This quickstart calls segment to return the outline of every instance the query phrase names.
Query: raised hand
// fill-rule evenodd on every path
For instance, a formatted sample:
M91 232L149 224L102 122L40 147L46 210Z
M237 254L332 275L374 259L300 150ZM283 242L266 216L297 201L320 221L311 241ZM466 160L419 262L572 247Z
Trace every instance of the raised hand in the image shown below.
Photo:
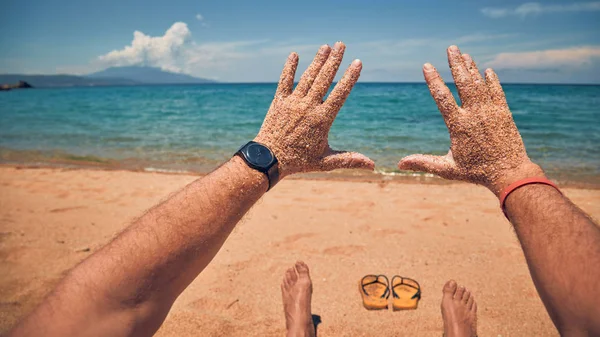
M360 75L363 63L355 59L325 101L323 100L333 81L341 63L346 46L341 42L337 42L332 49L326 45L321 47L312 63L302 76L295 90L293 89L295 73L298 63L298 54L291 53L284 67L274 99L259 133L254 141L264 144L272 150L278 159L281 177L300 172L327 171L344 168L374 169L374 162L360 153L331 150L328 141L328 134L333 122Z
M414 155L403 158L398 165L399 169L429 172L447 179L466 181L486 186L497 195L506 186L519 179L535 176L543 176L542 170L528 159L524 145L513 119L497 76L492 69L486 69L484 80L472 58L466 54L462 54L456 46L451 46L448 50L448 62L463 106L458 106L451 92L445 84L436 69L430 64L425 64L423 68L425 79L449 130L451 143L450 150L446 156Z

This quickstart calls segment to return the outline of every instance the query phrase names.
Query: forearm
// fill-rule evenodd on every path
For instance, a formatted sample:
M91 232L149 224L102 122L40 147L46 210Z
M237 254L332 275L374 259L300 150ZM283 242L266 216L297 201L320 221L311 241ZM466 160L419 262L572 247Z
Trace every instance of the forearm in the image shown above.
M158 329L175 299L185 288L210 262L240 219L265 192L269 184L265 174L250 168L241 158L235 157L227 163L206 177L192 183L166 201L150 210L108 245L72 270L43 303L13 331L13 335L78 336L96 336L151 335ZM348 168L373 170L374 162L360 153L331 150L328 140L329 129L361 73L362 63L355 59L331 92L327 94L343 57L345 46L339 41L333 48L323 46L294 89L294 81L298 60L297 54L291 53L284 67L273 102L255 141L262 143L259 148L244 154L247 161L264 171L278 168L280 178L296 173ZM278 167L273 166L276 157Z
M118 239L108 247L108 253L124 261L118 261L119 268L125 271L126 278L130 280L134 278L149 287L160 291L159 296L176 297L204 269L216 254L237 223L268 189L268 181L264 174L248 167L241 158L236 156L211 174L190 184L161 204L153 208L140 218ZM133 300L144 300L157 292L148 291L146 296L139 296L137 282L130 282L134 289L123 291L126 299L130 293L138 294ZM113 276L107 282L122 284L123 277ZM109 284L107 288L114 294Z
M236 157L209 175L193 182L164 202L154 207L136 221L112 242L72 270L69 275L37 310L32 321L54 321L57 335L68 335L69 326L57 326L56 322L72 325L73 334L82 335L81 326L87 325L83 321L87 320L94 334L126 335L134 333L152 334L159 327L173 302L184 289L206 266L216 254L237 223L249 209L267 190L268 182L264 174L249 168L240 158ZM111 329L102 331L98 328L104 320ZM82 320L81 325L72 320ZM85 315L81 313L92 313L91 317Z
M588 216L552 187L545 185L527 185L516 190L506 199L506 208L508 216L515 229L522 246L536 287L553 321L563 335L583 335L587 332L593 335L600 333L600 311L596 303L600 296L600 289L597 285L600 277L600 229Z
M545 176L543 171L529 160L523 141L515 124L499 79L492 69L486 69L484 79L471 56L462 53L455 45L448 49L448 61L461 102L461 107L457 105L453 94L444 83L436 69L431 64L425 64L423 70L426 81L449 130L451 143L449 153L444 156L436 156L416 154L403 158L398 165L400 169L429 172L448 179L467 181L485 186L498 196L510 185L522 179ZM600 275L600 231L593 221L552 187L543 185L525 185L510 194L505 202L505 208L521 243L537 289L554 322L563 335L580 335L589 331L591 335L600 335L600 309L595 305L600 297L600 289L597 285Z

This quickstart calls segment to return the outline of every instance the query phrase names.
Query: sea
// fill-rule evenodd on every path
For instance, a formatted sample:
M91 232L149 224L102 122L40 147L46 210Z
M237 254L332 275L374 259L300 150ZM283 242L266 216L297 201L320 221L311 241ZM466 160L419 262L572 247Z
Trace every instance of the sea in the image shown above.
M204 173L209 172L228 159L239 147L255 137L269 107L277 85L273 84L219 84L56 88L14 90L0 93L0 163L8 165L37 166L89 167L154 171ZM404 156L415 153L446 154L449 147L449 136L442 118L424 83L358 83L336 119L329 136L331 148L363 152L376 162L376 174L382 177L412 175L397 169L397 162ZM600 85L545 85L505 84L504 89L514 118L523 138L530 158L544 168L549 176L559 182L598 187L600 183Z

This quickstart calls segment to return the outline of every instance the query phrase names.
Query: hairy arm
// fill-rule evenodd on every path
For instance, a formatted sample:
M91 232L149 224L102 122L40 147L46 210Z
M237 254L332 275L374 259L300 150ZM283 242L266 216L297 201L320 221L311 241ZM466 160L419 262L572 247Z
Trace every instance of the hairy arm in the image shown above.
M534 282L542 300L553 321L563 336L600 336L600 308L597 303L600 298L600 288L597 283L600 278L600 230L591 218L555 189L545 185L526 185L510 194L505 204L507 213L521 243Z
M147 336L157 331L177 297L213 259L239 220L267 190L268 182L265 175L250 168L240 157L235 157L210 174L195 181L146 213L111 242L72 270L40 305L10 333L14 336ZM284 68L275 97L259 133L255 139L270 148L278 159L281 178L299 172L322 171L344 168L373 169L374 163L362 154L331 150L329 146L328 134L333 121L359 77L363 64L355 59L327 99L323 101L343 58L345 47L343 43L336 43L335 47L322 46L310 67L304 74L295 90L293 86L298 57L294 52L290 55Z
M510 194L505 203L508 216L515 229L525 255L536 288L554 323L562 334L571 336L600 335L600 310L597 305L600 294L600 289L597 285L600 275L600 229L588 216L552 187L543 185L525 185ZM487 186L497 197L509 185L519 180L532 177L544 177L544 172L528 158L522 139L514 122L497 75L490 69L486 70L484 78L469 55L461 53L457 47L453 46L448 49L449 63L462 105L458 106L452 94L432 65L426 64L423 70L426 81L449 130L451 142L450 152L446 156L412 155L402 159L399 164L400 169L430 172L448 179L460 180Z
M190 184L167 200L151 209L108 245L74 268L37 310L12 333L16 336L44 335L49 336L101 335L106 336L152 335L162 323L175 299L185 288L210 262L240 219L248 210L267 190L268 182L263 174L248 167L240 158L234 158L209 175Z

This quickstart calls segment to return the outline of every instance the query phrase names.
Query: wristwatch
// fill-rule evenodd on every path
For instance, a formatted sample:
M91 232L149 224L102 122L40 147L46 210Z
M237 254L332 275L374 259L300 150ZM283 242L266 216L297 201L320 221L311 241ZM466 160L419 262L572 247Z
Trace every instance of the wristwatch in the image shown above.
M273 152L266 146L257 142L250 141L238 150L235 155L240 157L245 161L248 166L263 173L267 176L269 183L269 187L267 191L276 185L279 180L279 170L278 161Z

